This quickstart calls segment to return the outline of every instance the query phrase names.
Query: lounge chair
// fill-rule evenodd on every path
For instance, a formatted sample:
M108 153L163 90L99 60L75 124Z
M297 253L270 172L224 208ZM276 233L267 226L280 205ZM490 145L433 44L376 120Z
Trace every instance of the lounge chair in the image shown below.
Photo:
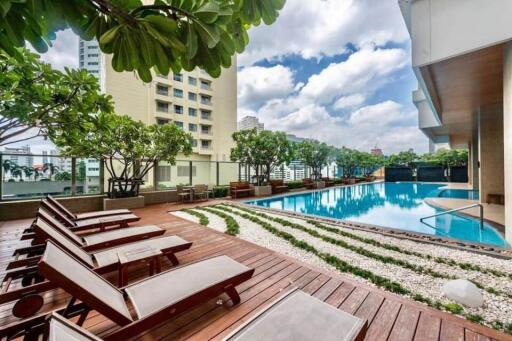
M141 218L132 213L86 218L79 220L74 220L69 217L49 200L43 199L41 202L41 206L48 212L54 216L65 225L70 228L77 231L82 231L94 229L98 229L103 230L107 227L119 226L120 227L127 227L129 223L136 222Z
M367 321L361 319L338 309L311 296L297 289L286 292L229 335L223 339L224 341L261 340L286 341L302 341L317 340L328 341L332 340L359 341L364 339L367 328Z
M91 251L133 242L158 236L164 234L165 230L155 225L150 225L129 227L121 229L112 230L101 232L92 233L84 235L78 235L72 230L65 226L59 221L46 212L45 210L40 208L38 212L38 217L46 222L61 233L65 235L77 245L87 251ZM46 240L47 236L43 235L38 235L38 231L34 229L31 234L34 239L33 244L42 243Z
M208 200L211 192L208 188L208 186L204 184L198 184L194 186L194 192L193 190L194 195L194 199L199 199Z
M60 233L43 220L39 219L34 222L34 227L40 234L44 234L48 239L71 254L84 265L98 273L102 274L117 270L122 275L122 270L119 261L119 255L129 253L145 247L150 247L165 256L175 265L180 264L174 253L190 248L192 243L176 236L168 236L158 237L124 245L110 249L89 253L79 247L67 236ZM25 267L7 272L2 282L2 293L0 293L0 304L17 301L13 308L13 315L19 317L28 317L38 312L43 302L38 294L54 288L39 272L37 266L27 266ZM11 282L21 279L22 287L14 286L14 290L10 290ZM119 285L122 285L122 276L119 276Z
M225 293L229 296L234 304L239 304L240 298L235 287L251 278L254 270L226 256L213 257L178 267L119 289L85 266L49 240L44 254L39 264L39 270L50 282L69 293L72 297L66 308L59 311L64 317L80 316L78 322L79 326L84 322L90 310L95 310L122 327L105 336L103 340L124 340L150 329L191 308ZM30 328L43 318L39 316L32 320L22 322L18 325L10 325L0 329L0 334L9 336L21 330ZM129 311L129 305L134 307L134 317Z
M240 194L250 196L250 195L254 195L254 188L250 186L251 185L247 182L230 182L230 194L233 199L239 198Z
M303 181L303 186L308 189L315 189L315 183L311 180L313 179L308 178L304 178Z
M82 213L74 214L63 205L50 195L45 196L49 202L63 213L69 219L75 221L87 219L105 217L115 215L132 214L131 210L125 209L108 210L102 211L98 211Z

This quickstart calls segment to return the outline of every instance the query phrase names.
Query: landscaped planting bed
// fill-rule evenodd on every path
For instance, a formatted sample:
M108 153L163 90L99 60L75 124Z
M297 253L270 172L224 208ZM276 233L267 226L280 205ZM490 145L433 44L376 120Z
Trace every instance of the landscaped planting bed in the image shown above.
M356 279L429 305L435 308L449 312L512 334L512 265L511 261L413 241L384 236L380 234L317 221L236 204L223 204L192 210L204 215L212 222L208 226L221 230L311 264L332 271L337 271ZM441 288L447 281L460 278L469 279L481 289L485 302L484 306L479 308L464 307L442 296Z

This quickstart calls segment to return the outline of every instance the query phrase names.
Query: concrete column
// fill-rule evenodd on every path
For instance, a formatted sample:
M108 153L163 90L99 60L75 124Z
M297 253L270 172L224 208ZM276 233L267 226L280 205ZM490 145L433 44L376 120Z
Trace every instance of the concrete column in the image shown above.
M488 194L504 194L504 165L503 136L503 118L501 105L494 105L480 108L478 115L478 126L479 154L480 170L479 179L480 201L486 202Z
M512 245L512 43L510 42L504 45L503 72L503 125L504 159L504 169L505 179L504 183L505 191L505 221L506 231L505 233L507 241Z
M471 175L470 182L474 190L479 190L479 168L478 163L479 159L478 138L478 131L475 129L472 136L470 155L470 159L468 163L468 167L471 171Z

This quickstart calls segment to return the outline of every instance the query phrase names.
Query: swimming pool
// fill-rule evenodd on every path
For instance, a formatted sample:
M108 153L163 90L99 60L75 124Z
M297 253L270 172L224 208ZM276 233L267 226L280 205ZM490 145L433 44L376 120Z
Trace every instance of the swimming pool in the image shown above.
M502 247L509 247L498 231L487 223L482 230L478 220L462 215L448 214L426 220L424 225L419 219L442 211L425 203L424 198L439 196L440 188L446 185L438 184L403 182L399 183L382 183L363 184L354 186L335 187L323 190L282 196L265 199L247 201L246 203L271 208L324 217L346 220L416 232L470 241Z

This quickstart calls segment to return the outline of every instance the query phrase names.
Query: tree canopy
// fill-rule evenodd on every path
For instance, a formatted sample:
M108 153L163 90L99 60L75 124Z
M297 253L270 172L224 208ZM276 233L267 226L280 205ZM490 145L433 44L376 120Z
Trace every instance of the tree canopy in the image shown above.
M403 151L396 154L394 154L390 156L387 160L386 164L389 166L399 166L412 167L414 162L418 160L419 156L415 153L412 151Z
M237 161L250 166L254 168L256 172L256 182L259 186L266 180L270 180L270 173L278 166L289 163L293 159L294 151L292 144L288 140L285 133L281 132L263 131L258 133L256 129L237 131L232 136L236 144L231 150L231 161Z
M100 94L100 87L95 77L89 74L84 70L73 70L67 69L63 72L52 69L50 65L40 61L38 55L30 52L25 49L20 49L18 58L11 57L0 51L0 146L34 138L38 136L47 136L52 139L63 133L71 134L75 131L79 131L92 124L96 124L96 113L103 112L111 112L113 108L110 96Z
M152 78L150 69L154 68L156 72L167 75L170 69L177 74L182 68L189 71L197 67L202 68L215 78L221 74L221 67L229 67L235 53L243 52L249 41L247 30L260 23L271 24L276 20L280 9L284 6L286 0L156 0L152 1L128 0L0 0L0 48L12 56L18 56L17 47L24 46L26 40L40 53L46 52L56 36L57 31L70 28L85 40L97 39L102 52L113 55L112 66L117 71L136 71L142 80L149 82Z
M312 177L317 181L321 176L321 170L324 166L328 164L329 158L333 150L325 143L321 143L315 140L305 140L298 145L297 153L297 157L307 166L312 167Z

